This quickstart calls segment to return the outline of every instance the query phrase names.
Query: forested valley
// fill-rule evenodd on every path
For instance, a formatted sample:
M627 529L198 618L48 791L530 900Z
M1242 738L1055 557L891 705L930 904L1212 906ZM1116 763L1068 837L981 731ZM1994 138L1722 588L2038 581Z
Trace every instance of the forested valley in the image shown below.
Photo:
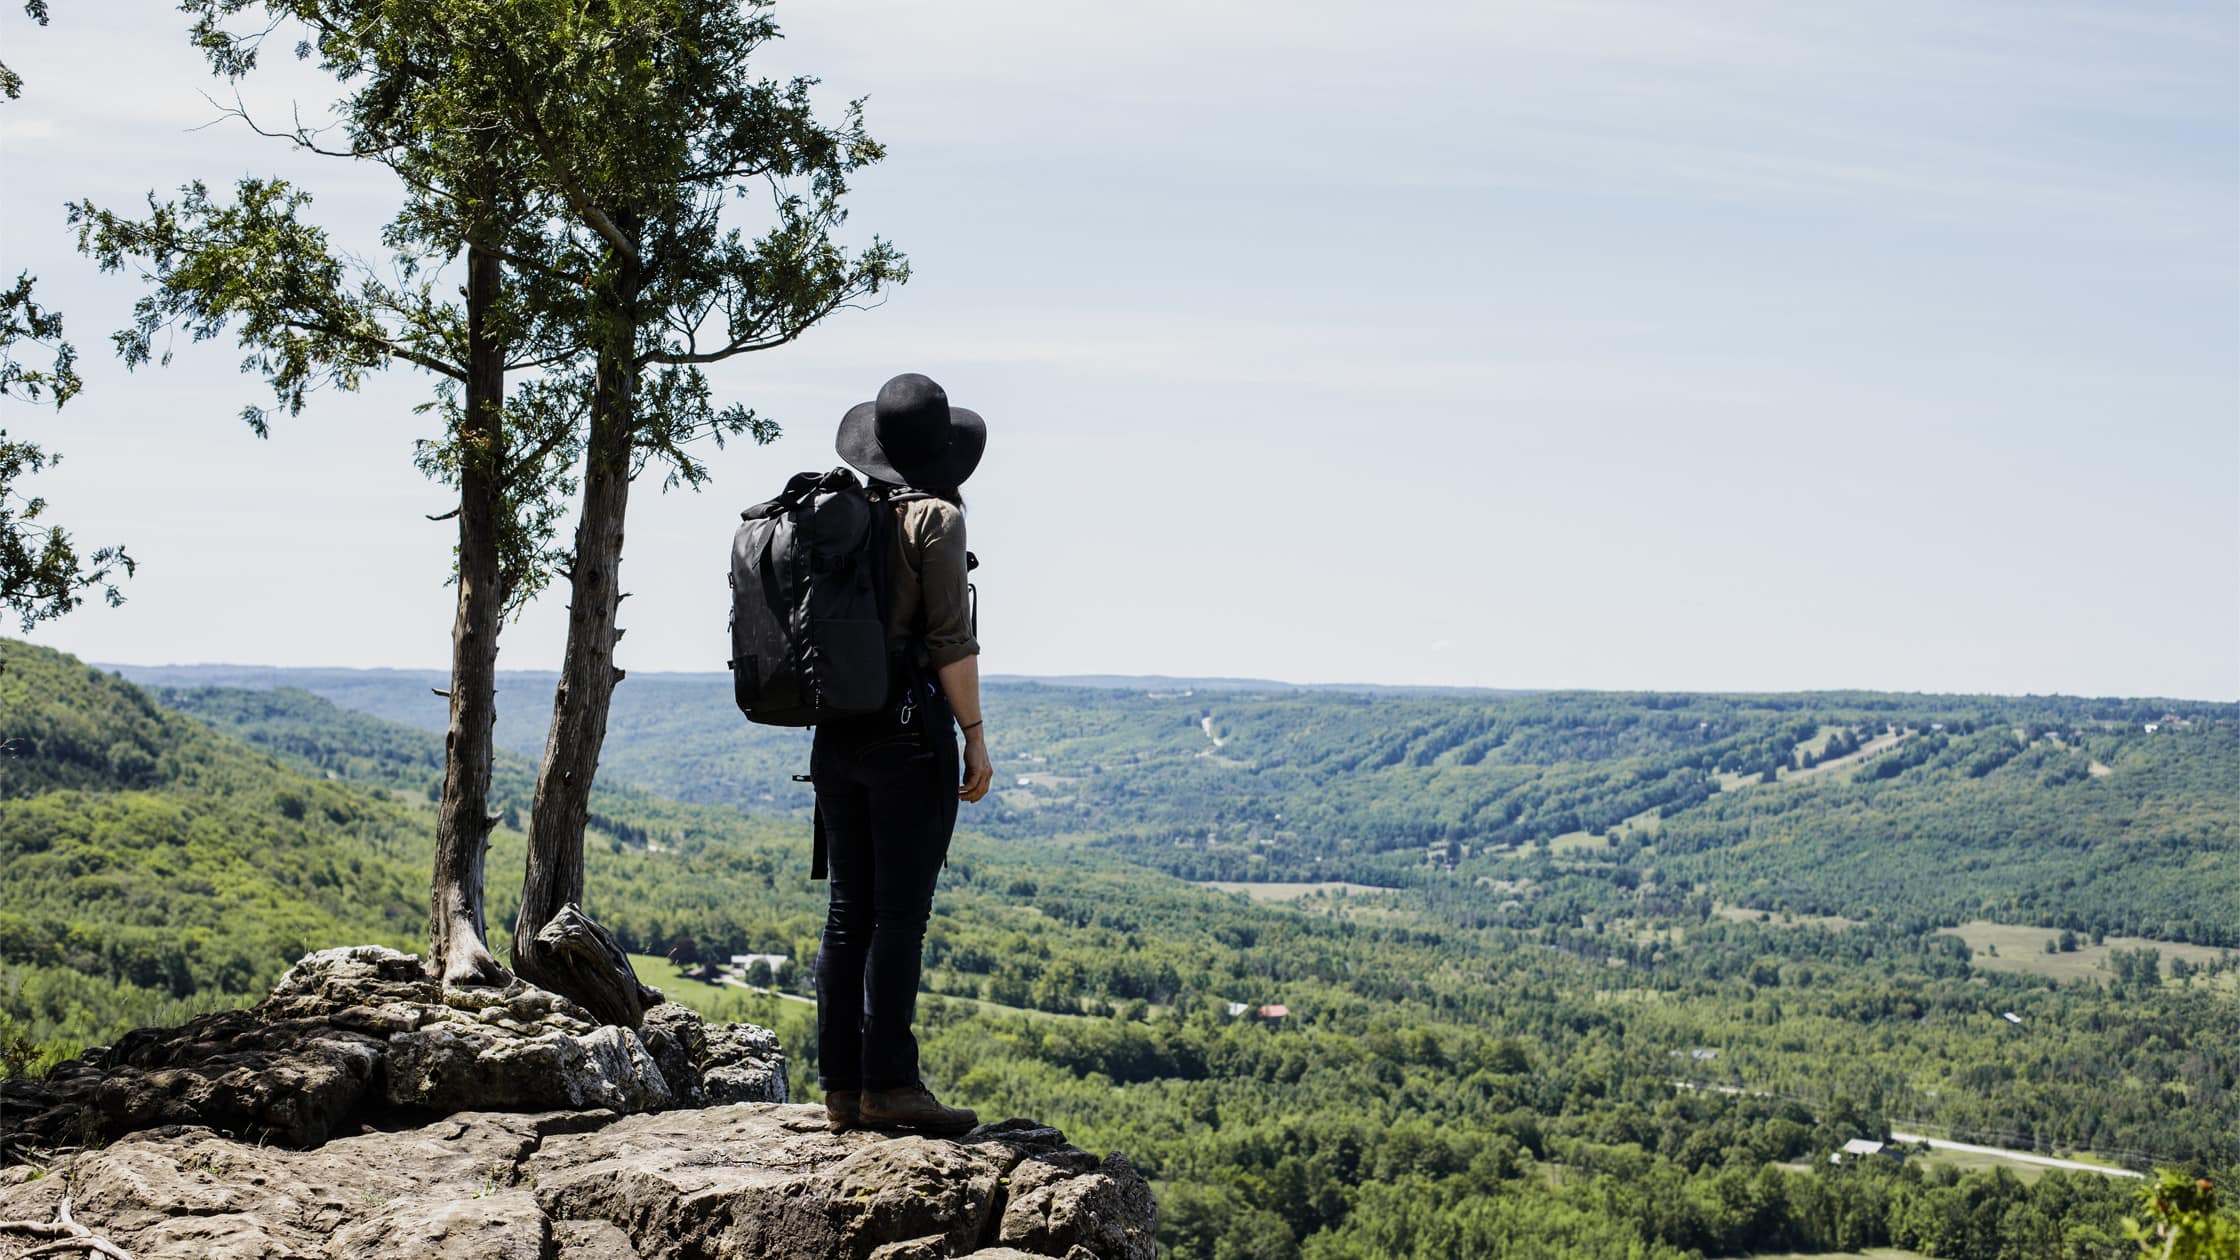
M921 1009L928 1075L985 1114L1032 1115L1143 1167L1162 1199L1161 1241L1176 1257L1700 1257L1897 1247L1926 1257L2123 1257L2138 1181L1927 1149L1909 1141L1832 1162L1846 1143L1919 1133L2121 1168L2240 1179L2240 706L2170 701L1881 695L1456 694L1001 685L986 703L1003 790L966 818L936 902ZM31 1072L132 1026L253 1000L302 951L363 941L420 949L444 710L419 675L323 671L103 670L17 642L0 642L0 1029L8 1072ZM650 676L619 689L591 825L589 906L672 997L781 1031L799 1096L815 1097L807 980L824 906L809 873L803 738L742 723L719 677ZM507 675L502 683L489 916L501 942L516 897L542 678ZM659 960L774 954L768 991L705 982Z

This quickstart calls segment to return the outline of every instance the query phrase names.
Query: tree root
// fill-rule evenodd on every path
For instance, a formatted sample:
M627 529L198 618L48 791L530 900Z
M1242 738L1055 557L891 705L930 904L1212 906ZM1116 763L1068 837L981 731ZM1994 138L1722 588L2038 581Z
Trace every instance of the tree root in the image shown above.
M0 1221L0 1233L15 1233L57 1240L39 1244L16 1254L15 1260L29 1260L33 1257L83 1251L117 1260L134 1260L130 1253L74 1221L70 1213L67 1194L58 1206L56 1220L51 1222L15 1221Z
M604 1023L635 1028L640 1024L645 1009L664 1000L661 992L639 983L624 951L611 933L571 902L566 904L530 938L516 940L515 961L517 973L532 984L573 1000Z
M512 983L515 978L485 946L479 933L471 932L471 922L453 927L448 943L447 957L441 960L431 959L430 969L446 988L503 988ZM465 933L459 929L463 926L469 928Z

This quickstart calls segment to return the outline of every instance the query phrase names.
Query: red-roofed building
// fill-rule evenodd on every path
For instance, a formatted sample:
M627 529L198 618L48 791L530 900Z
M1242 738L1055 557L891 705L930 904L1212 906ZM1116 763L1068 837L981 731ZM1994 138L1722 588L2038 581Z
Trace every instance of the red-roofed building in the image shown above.
M1290 1013L1287 1006L1280 1004L1261 1005L1255 1013L1261 1018L1271 1020L1280 1020L1287 1017Z

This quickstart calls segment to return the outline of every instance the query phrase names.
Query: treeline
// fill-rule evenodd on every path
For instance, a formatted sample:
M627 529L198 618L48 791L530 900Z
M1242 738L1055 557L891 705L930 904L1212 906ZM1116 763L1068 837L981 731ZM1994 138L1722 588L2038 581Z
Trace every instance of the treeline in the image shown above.
M1970 799L2026 813L2045 791L2103 794L2054 803L2094 818L2126 818L2136 863L2087 844L2023 872L2136 911L2164 895L2162 834L2193 835L2219 853L2218 734L2087 736L2112 774L2044 788L2057 749L2027 745L1976 779L1963 768L2002 732L1949 730L1926 758L1883 780L1835 774L1718 794L1624 839L1474 852L1448 873L1375 847L1381 816L1411 817L1396 784L1445 783L1459 809L1476 774L1508 794L1592 781L1617 792L1662 784L1654 741L1678 757L1702 713L1659 699L1631 735L1597 736L1622 758L1543 770L1486 756L1478 767L1396 764L1332 779L1356 841L1318 869L1385 869L1408 880L1406 890L1281 907L1200 890L1146 871L1129 850L1016 834L959 837L929 931L923 1009L928 1077L983 1113L1035 1115L1091 1148L1123 1150L1155 1177L1165 1212L1160 1241L1180 1260L1299 1255L1679 1256L1885 1244L1948 1256L2117 1256L2128 1188L2102 1178L1951 1173L1931 1160L1830 1166L1842 1142L1928 1122L2042 1149L2091 1149L2227 1177L2240 1101L2240 1013L2223 974L2164 982L2131 960L2119 988L1974 973L1964 943L1942 932L1949 898L1997 880L1967 846L2001 852L1995 830L1907 840L1911 828L1966 818ZM412 947L425 912L428 812L419 737L300 696L180 695L257 749L162 711L135 717L128 697L95 698L123 721L177 724L152 755L179 775L145 787L97 777L0 800L6 861L0 1011L15 1027L105 1040L126 1022L222 997L220 923L261 988L302 949L377 938ZM700 953L783 952L807 976L825 909L800 823L613 789L597 802L609 841L588 851L594 911L644 954L691 936ZM1108 760L1080 766L1056 751L1032 768L1116 787L1205 774L1231 785L1235 847L1285 847L1297 797L1251 788L1269 778L1205 757L1199 698L1158 719L1177 757L1128 764L1122 734L1147 717L1076 713L1066 736ZM1725 921L1720 902L1799 910L1867 897L1871 864L1846 864L1845 823L1884 845L1882 882L1928 884L1837 929ZM776 1018L805 1091L816 1067L800 1004L738 998ZM493 923L510 918L519 867L518 835L501 828L490 863ZM1785 755L1842 722L1803 704L1765 718ZM47 653L55 684L117 685ZM1253 729L1243 716L1216 725L1246 757ZM1511 730L1501 747L1562 735Z
M2009 728L1923 735L1866 761L1846 776L1720 794L1693 810L1659 821L1654 863L1670 876L1715 886L1730 901L1797 913L1928 918L1951 924L1973 918L2221 946L2240 946L2240 882L2226 878L2240 846L2240 725L2222 724L2183 732L2102 734L2026 744Z
M1623 827L1653 855L1616 864L1638 881L1654 868L1746 903L1801 913L1991 919L2217 945L2240 942L2240 883L2215 876L2240 845L2240 706L2178 701L1892 695L1846 692L1756 696L1583 693L1379 697L1327 692L1165 695L1016 683L988 689L999 790L970 816L974 828L1003 839L1099 843L1128 861L1194 880L1340 880L1400 887L1506 875L1501 854ZM656 677L618 692L602 783L798 821L808 818L802 734L740 723L719 678ZM439 771L398 751L377 751L375 768L345 764L396 739L369 726L349 731L346 749L322 744L308 712L244 721L242 692L166 693L206 718L326 770L429 790ZM437 729L443 714L414 675L301 673L305 683ZM503 737L534 754L538 704L501 705ZM670 842L635 830L627 812L601 806L610 848ZM1791 783L1782 777L1900 732L1895 746ZM550 678L526 676L506 693L535 697ZM1210 717L1225 743L1217 751L1200 725Z
M1620 1162L1622 1170L1548 1188L1464 1177L1405 1177L1369 1188L1342 1229L1310 1238L1299 1253L1314 1260L1367 1255L1424 1258L1462 1256L1547 1260L1617 1256L1672 1260L1693 1256L1740 1256L1777 1248L1809 1252L1848 1252L1871 1247L1898 1247L1949 1260L2107 1260L2129 1253L2121 1222L2135 1208L2125 1186L2091 1174L2050 1174L2028 1184L2005 1170L1962 1172L1871 1159L1863 1165L1790 1176L1770 1167L1693 1173L1645 1158ZM1219 1254L1278 1256L1280 1251L1230 1249Z

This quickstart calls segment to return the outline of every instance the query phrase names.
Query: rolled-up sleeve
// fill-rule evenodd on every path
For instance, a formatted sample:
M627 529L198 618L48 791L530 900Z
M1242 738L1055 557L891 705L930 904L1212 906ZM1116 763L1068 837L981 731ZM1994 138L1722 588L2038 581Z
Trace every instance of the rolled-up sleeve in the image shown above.
M968 587L966 533L963 510L945 501L924 501L919 517L918 566L923 604L924 643L931 663L936 669L979 654Z

